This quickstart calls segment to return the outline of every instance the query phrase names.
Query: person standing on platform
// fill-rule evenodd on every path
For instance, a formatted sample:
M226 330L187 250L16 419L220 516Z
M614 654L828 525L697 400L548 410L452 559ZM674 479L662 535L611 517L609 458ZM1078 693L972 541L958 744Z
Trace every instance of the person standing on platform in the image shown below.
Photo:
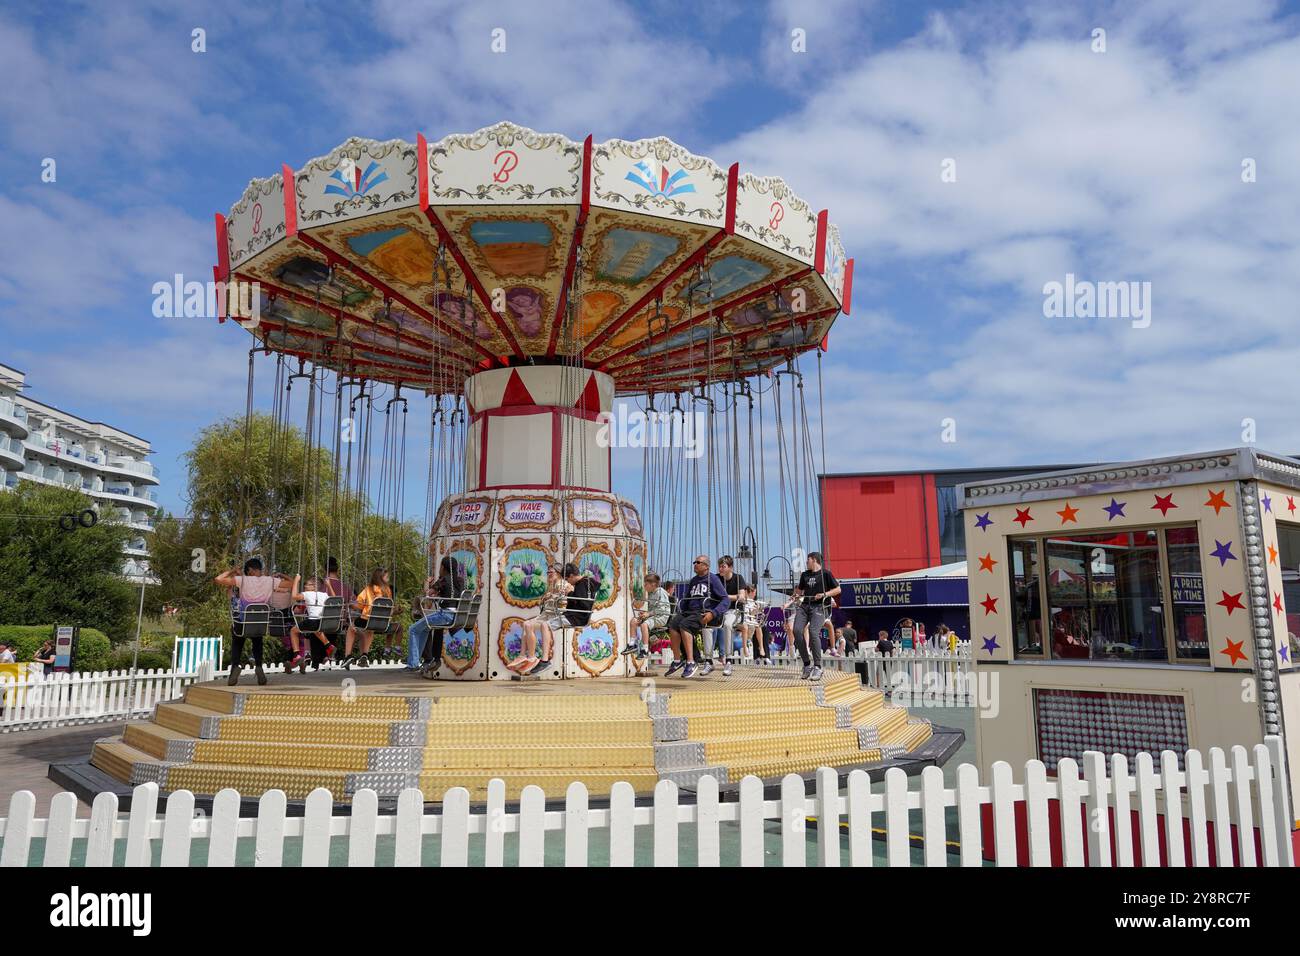
M806 569L801 575L791 597L799 601L794 613L793 628L803 665L801 679L817 681L822 677L820 636L832 599L841 593L840 584L822 563L823 555L815 551L807 554ZM797 639L806 633L806 638Z
M682 652L665 673L664 677L670 677L681 667L683 679L696 674L694 658L694 635L703 629L714 625L729 608L729 600L725 586L720 578L709 570L710 561L706 555L698 555L694 562L694 575L688 583L686 597L681 601L678 613L669 620L669 630L675 646Z

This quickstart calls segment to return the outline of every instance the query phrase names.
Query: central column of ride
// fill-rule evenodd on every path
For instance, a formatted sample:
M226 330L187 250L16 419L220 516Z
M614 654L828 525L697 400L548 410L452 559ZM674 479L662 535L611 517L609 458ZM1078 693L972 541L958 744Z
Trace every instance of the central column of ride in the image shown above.
M633 505L611 493L609 444L601 441L601 413L611 412L615 387L612 377L590 369L554 365L496 369L476 373L465 384L469 423L466 450L465 492L444 499L430 534L435 567L448 555L461 566L469 582L485 596L476 626L448 636L444 644L442 676L463 679L510 679L506 665L521 653L523 622L538 616L545 595L547 566L573 563L598 585L590 621L556 634L552 666L544 675L546 679L623 676L628 672L624 655L632 604L644 599L646 552L641 517Z

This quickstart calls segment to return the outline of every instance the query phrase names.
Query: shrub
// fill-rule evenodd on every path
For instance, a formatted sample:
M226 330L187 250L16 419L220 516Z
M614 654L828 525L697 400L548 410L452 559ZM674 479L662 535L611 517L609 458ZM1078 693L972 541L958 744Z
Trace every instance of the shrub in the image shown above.
M155 649L142 645L139 652L137 665L140 670L158 669L165 670L170 669L172 660L170 651L163 653ZM108 669L130 671L135 654L134 644L125 644L115 648L109 660Z
M111 646L108 637L102 632L92 628L82 627L79 633L77 653L73 663L75 671L96 671L110 669ZM45 640L53 638L55 631L54 625L0 625L0 640L13 642L16 657L20 661L30 661Z

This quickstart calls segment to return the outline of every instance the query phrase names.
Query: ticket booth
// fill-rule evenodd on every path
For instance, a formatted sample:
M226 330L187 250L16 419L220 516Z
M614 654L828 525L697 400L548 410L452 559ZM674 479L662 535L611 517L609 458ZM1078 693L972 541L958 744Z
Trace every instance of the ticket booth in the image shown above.
M1001 759L1016 768L1037 757L1052 774L1060 760L1092 750L1133 755L1261 743L1265 735L1284 736L1293 808L1300 786L1300 672L1296 666L1300 581L1300 461L1249 448L1089 467L967 484L959 489L966 527L971 637L977 673L996 674L998 705L975 722L980 773Z

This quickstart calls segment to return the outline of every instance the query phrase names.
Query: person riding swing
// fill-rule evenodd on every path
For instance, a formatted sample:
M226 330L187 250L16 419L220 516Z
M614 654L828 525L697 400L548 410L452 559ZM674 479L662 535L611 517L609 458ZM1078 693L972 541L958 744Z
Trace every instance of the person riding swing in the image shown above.
M263 574L263 565L259 558L254 557L246 561L241 575L236 568L219 574L214 580L218 586L230 589L238 589L238 596L232 603L232 626L231 665L227 683L231 686L236 685L242 668L242 657L245 640L251 636L256 677L258 685L264 685L268 682L263 669L264 636L269 615L269 603L276 585L276 578ZM249 609L254 606L260 606L267 613L262 618L259 631L246 636L246 625L251 629Z
M440 562L438 577L426 579L422 606L416 609L420 615L408 629L408 655L405 670L409 672L421 672L426 644L430 645L429 661L430 677L436 677L442 660L442 650L446 629L455 619L455 607L466 583L458 561L446 555Z
M678 612L669 621L669 630L677 657L665 672L664 677L673 676L680 667L683 679L695 675L694 648L694 637L719 619L729 608L729 598L723 580L709 570L710 560L706 555L698 555L693 564L695 573L688 584L686 597L681 601Z

